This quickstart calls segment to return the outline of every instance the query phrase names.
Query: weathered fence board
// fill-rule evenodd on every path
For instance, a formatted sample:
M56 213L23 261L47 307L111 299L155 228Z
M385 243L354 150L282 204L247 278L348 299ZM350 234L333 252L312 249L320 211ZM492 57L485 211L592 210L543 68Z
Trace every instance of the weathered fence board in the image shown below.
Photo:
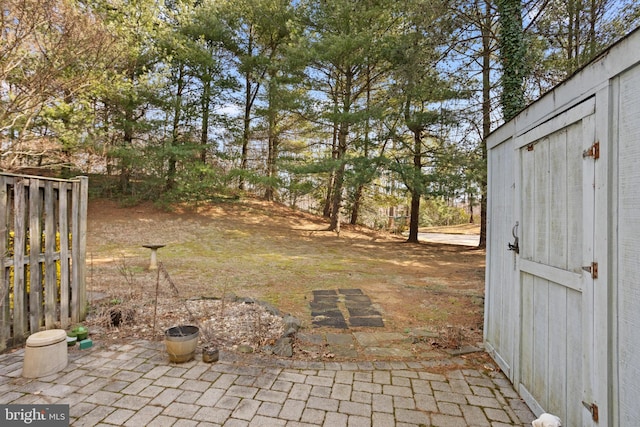
M59 233L60 245L60 302L61 300L60 313L61 320L63 328L67 326L70 313L69 305L71 292L70 291L70 285L71 281L69 259L69 238L68 233ZM59 200L59 225L60 229L68 230L68 197L61 197ZM69 184L65 183L60 183L60 194L67 194Z
M0 175L0 222L0 233L2 233L2 238L0 238L0 326L0 338L8 337L10 333L10 313L9 276L8 269L5 268L6 264L5 259L8 253L8 239L6 238L8 234L7 226L8 222L8 210L7 189L4 176ZM0 339L0 350L4 345L4 339Z
M0 351L11 345L22 343L28 335L43 329L64 328L83 319L86 314L85 264L86 260L86 224L88 181L86 177L64 180L22 175L0 174L0 296Z
M26 244L26 229L24 221L24 216L26 212L25 201L25 186L22 180L17 180L14 184L14 209L13 250L14 254L13 261L13 319L13 337L19 339L24 337L26 333L26 315L28 312L26 308L26 281L24 265L25 265L24 253Z
M42 317L42 290L41 269L39 263L39 258L41 251L41 221L40 202L41 198L40 193L40 183L38 179L33 178L29 180L29 191L28 195L29 201L29 249L28 247L30 280L29 281L29 331L39 331ZM38 266L38 268L31 268L31 266Z
M45 301L44 305L45 321L45 328L50 329L54 327L55 322L57 287L57 276L55 258L56 246L55 207L54 209L55 198L53 182L47 180L44 187L44 205L45 229L44 233L45 239Z

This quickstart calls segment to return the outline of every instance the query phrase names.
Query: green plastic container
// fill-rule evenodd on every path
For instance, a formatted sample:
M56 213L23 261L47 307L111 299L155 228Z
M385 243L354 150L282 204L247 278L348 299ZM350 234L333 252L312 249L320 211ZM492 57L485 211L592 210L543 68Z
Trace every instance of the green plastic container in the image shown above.
M71 333L75 335L78 339L78 341L86 340L89 335L89 331L86 327L82 326L77 326L71 330Z
M86 327L82 326L76 326L78 327L74 327L71 331L67 333L67 336L72 337L76 337L78 342L87 339L88 335L88 330Z

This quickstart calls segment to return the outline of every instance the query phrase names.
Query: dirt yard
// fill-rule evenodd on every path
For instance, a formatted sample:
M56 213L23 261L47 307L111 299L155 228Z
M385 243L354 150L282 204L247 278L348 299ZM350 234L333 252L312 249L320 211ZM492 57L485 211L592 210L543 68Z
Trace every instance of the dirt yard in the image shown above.
M267 343L280 332L280 326L266 315L253 313L246 318L247 304L232 303L230 299L220 300L223 295L245 297L267 302L282 312L298 317L306 334L331 329L313 327L310 306L314 290L359 289L370 298L373 305L383 316L384 328L349 328L358 331L382 330L389 332L431 331L429 340L420 344L442 349L477 343L482 340L484 289L484 251L469 247L439 244L408 244L403 237L342 225L340 234L326 231L328 224L321 218L257 200L220 202L212 205L166 212L149 205L121 208L113 201L93 200L89 205L87 282L91 307L87 322L97 339L159 339L163 330L193 316L200 322L229 327L232 338L251 324L260 331L262 344ZM158 253L161 270L149 270L150 252L144 244L164 244Z

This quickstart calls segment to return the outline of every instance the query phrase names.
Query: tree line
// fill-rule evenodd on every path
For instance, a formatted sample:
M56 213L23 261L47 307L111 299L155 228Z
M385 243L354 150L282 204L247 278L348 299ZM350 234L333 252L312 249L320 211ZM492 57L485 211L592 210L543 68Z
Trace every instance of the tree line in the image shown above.
M338 228L341 220L386 228L390 219L407 221L410 241L418 240L418 227L427 221L425 207L448 220L456 215L448 207L463 198L470 205L486 203L486 135L533 100L588 62L594 55L638 25L640 7L634 0L299 0L87 0L2 0L2 31L0 49L0 167L5 171L42 169L64 175L83 173L96 174L101 190L125 200L198 201L248 192L316 211L330 218L330 229Z

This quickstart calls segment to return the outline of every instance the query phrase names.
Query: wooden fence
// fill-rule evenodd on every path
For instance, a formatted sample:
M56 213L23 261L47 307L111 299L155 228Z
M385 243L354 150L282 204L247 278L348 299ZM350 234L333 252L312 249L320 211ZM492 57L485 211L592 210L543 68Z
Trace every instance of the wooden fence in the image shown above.
M65 328L84 319L86 312L86 290L85 281L87 200L88 194L88 178L80 177L70 180L64 180L24 175L0 174L0 350L23 343L28 335L44 329Z

